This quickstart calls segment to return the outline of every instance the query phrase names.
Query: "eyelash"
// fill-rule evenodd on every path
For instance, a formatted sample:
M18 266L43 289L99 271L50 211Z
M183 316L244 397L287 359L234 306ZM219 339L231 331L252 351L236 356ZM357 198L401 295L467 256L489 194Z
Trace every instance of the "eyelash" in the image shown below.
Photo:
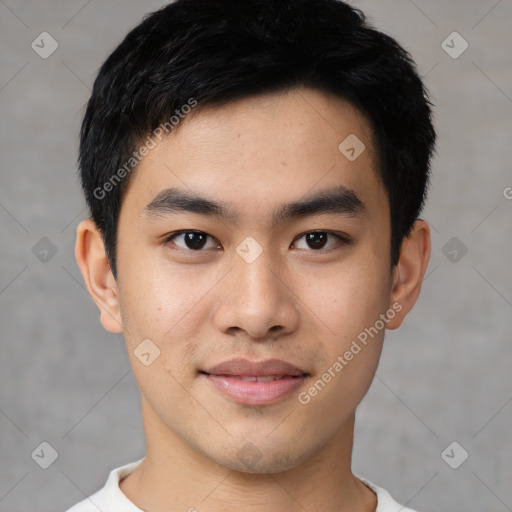
M314 230L303 233L295 239L299 240L309 234L320 233L330 235L338 238L339 242L332 247L325 249L310 249L306 252L321 253L327 253L341 248L341 246L345 246L352 243L352 239L346 235L335 233L330 231ZM165 244L172 243L174 244L173 239L184 234L191 233L205 235L213 239L215 238L205 232L194 230L179 230L181 231L174 232L165 237L164 242ZM191 253L201 253L211 249L202 249L195 250L178 246L176 250Z

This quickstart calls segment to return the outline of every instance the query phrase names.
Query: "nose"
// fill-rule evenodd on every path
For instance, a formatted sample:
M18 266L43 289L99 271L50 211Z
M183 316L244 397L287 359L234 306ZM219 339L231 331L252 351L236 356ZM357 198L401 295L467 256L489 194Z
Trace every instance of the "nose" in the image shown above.
M226 277L222 291L220 301L215 312L214 319L216 326L221 332L229 334L238 334L243 331L247 337L258 340L273 339L296 330L299 324L299 316L297 296L286 281L286 274L282 269L272 258L268 251L264 250L255 261L249 262L234 254L233 267Z

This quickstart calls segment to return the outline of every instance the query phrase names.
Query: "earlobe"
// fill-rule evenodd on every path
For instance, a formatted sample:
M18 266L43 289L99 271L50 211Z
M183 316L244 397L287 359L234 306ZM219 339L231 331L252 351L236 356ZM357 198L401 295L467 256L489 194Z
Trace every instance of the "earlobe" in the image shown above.
M123 329L118 296L118 287L112 273L105 249L101 233L92 219L85 219L78 224L75 248L75 256L90 295L100 310L100 321L105 329L114 333L122 333Z
M419 295L429 260L431 248L430 229L428 223L418 218L415 223L411 232L408 237L404 238L401 249L400 258L393 272L393 281L390 299L390 306L396 304L396 310L399 311L387 324L387 329L397 329L403 322L407 314L413 307Z

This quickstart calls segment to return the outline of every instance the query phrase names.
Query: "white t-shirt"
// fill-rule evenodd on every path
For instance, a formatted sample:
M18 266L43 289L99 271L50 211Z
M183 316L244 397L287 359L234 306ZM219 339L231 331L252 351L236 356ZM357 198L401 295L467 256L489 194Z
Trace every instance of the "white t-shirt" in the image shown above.
M104 487L92 495L70 508L65 512L99 512L121 512L144 512L136 506L124 495L119 486L119 482L130 473L141 463L143 459L136 461L112 470ZM375 512L414 512L413 510L404 507L395 502L387 491L376 486L367 480L358 476L359 479L375 492L378 502L377 508Z

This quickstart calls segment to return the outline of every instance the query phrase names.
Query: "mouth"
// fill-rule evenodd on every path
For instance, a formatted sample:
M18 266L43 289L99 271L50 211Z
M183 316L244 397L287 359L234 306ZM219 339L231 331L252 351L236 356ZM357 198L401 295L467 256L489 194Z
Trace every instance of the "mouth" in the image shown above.
M273 359L255 363L245 359L231 359L204 371L199 372L213 387L216 391L229 400L242 405L270 405L282 400L303 385L305 381L311 374L291 364L281 360Z

